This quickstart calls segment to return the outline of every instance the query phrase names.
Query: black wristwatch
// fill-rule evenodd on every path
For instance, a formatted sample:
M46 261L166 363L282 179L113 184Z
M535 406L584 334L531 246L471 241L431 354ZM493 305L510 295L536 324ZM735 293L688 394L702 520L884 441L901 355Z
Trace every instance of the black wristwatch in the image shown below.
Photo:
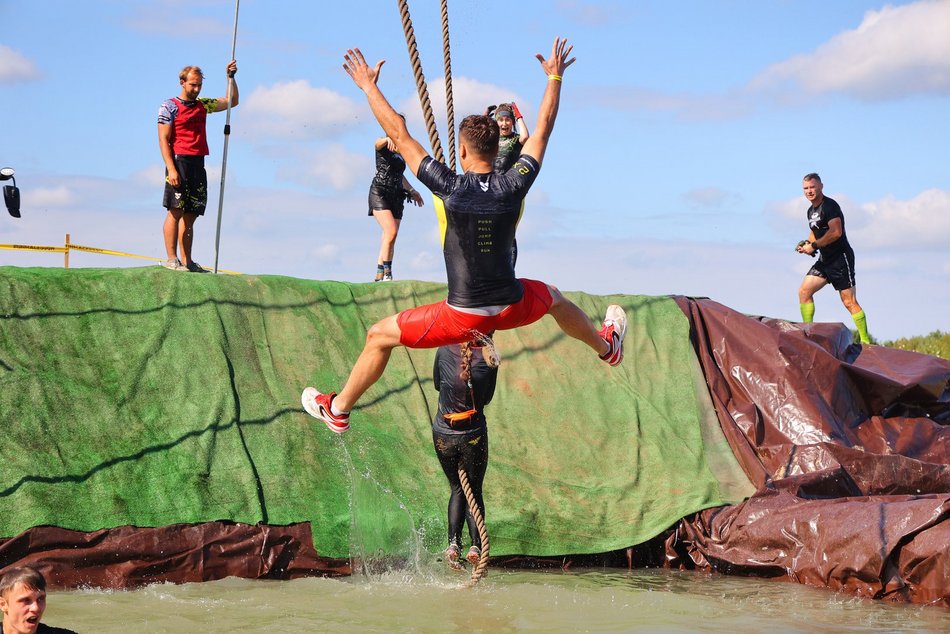
M817 251L819 248L817 242L818 241L812 241L810 244L813 250Z

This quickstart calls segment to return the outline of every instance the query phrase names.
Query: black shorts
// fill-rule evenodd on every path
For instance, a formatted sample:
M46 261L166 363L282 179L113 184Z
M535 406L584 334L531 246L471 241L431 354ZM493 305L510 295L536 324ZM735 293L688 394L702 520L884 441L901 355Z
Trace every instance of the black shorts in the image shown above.
M390 210L395 219L402 220L405 201L405 194L402 188L397 189L380 187L374 184L370 188L368 198L369 217L373 215L374 210Z
M180 184L178 188L172 187L167 180L168 173L166 167L166 180L163 198L163 206L167 209L180 209L185 213L203 215L207 204L207 177L204 164L204 156L197 156L175 155L174 162L179 175Z
M840 292L856 286L854 266L855 262L853 250L848 250L826 261L822 255L806 274L824 279L831 283L834 289Z

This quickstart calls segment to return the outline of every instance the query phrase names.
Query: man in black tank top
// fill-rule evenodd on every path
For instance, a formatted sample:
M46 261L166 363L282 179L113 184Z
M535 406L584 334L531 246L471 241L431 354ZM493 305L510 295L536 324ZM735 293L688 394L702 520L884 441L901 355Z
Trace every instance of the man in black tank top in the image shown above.
M404 120L390 105L376 84L384 60L370 68L359 49L348 50L343 67L366 96L375 117L417 178L434 193L448 278L448 300L411 309L379 321L370 328L363 350L340 393L322 393L309 386L300 399L306 412L324 421L333 432L344 433L349 427L349 410L384 371L393 348L402 345L415 348L437 347L485 337L483 333L520 327L551 314L564 332L586 344L612 366L622 362L626 317L620 306L610 305L600 331L581 310L554 287L539 281L516 278L511 256L517 225L523 211L524 197L538 174L558 111L563 73L575 61L566 40L555 38L549 59L536 54L547 79L535 133L527 140L519 160L504 174L494 173L493 162L498 150L499 130L495 121L484 115L469 115L459 126L459 159L464 173L459 175L432 159L408 131Z

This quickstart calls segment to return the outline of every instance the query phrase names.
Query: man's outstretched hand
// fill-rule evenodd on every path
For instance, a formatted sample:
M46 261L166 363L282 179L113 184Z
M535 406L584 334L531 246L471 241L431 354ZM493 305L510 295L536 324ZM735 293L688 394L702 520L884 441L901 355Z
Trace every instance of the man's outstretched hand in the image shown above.
M568 45L566 38L557 37L552 45L551 57L546 60L541 53L535 55L541 64L542 68L547 75L551 75L562 76L565 69L571 65L577 58L573 58L567 59L573 49L573 45Z
M380 72L385 60L381 60L372 68L367 64L360 50L356 49L348 49L344 57L344 62L343 67L353 80L355 84L365 92L370 88L376 85Z

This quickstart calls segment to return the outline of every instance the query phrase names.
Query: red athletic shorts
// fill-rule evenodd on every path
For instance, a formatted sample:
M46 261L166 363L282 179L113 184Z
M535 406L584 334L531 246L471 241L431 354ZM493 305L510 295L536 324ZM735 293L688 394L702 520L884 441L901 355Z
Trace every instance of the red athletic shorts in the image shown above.
M487 334L497 330L513 329L537 321L548 312L553 300L546 284L537 280L519 279L525 291L521 300L508 306L500 313L492 316L469 314L451 308L445 300L403 311L397 315L397 323L401 331L400 344L412 348L433 348L448 344L461 343L472 339L475 332Z

